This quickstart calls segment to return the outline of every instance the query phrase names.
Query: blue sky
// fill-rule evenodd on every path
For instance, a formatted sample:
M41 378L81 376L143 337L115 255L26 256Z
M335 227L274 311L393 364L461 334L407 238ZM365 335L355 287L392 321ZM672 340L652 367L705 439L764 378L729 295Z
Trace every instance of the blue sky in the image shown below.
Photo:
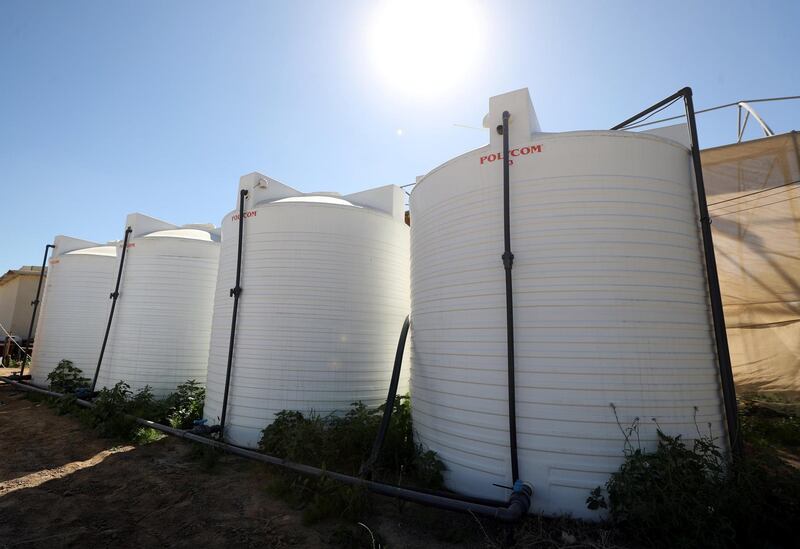
M445 56L463 70L438 96L414 92L428 88L412 77L401 86L385 76L392 69L375 54L375 22L383 6L377 1L57 1L6 0L0 4L0 185L2 196L0 270L41 262L42 247L57 233L100 241L121 238L126 213L138 211L176 223L218 222L234 206L238 177L257 170L304 191L335 190L343 194L390 183L407 184L449 158L487 142L487 132L453 125L480 126L491 95L528 86L544 131L607 128L687 84L693 87L698 108L746 99L800 94L800 73L796 56L800 2L658 2L474 1L468 7L474 27L464 37L447 16L433 22L450 48ZM700 118L701 142L706 147L735 140L736 112L732 109ZM777 133L800 128L800 101L758 106L758 110ZM404 43L419 44L418 22L430 21L427 1L383 47L403 56Z

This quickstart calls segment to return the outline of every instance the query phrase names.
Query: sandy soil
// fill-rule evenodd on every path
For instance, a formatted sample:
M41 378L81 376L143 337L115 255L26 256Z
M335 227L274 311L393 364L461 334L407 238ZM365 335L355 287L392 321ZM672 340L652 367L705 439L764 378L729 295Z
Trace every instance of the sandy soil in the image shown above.
M6 384L0 384L0 547L300 547L324 547L333 544L332 532L342 524L318 524L311 528L302 524L301 512L269 494L265 487L273 472L263 465L226 455L211 473L191 456L191 443L168 437L146 445L129 445L98 437L72 417L59 415L44 403L33 402ZM480 547L485 539L478 524L472 518L405 505L400 513L397 502L375 497L378 510L369 525L379 532L385 547Z

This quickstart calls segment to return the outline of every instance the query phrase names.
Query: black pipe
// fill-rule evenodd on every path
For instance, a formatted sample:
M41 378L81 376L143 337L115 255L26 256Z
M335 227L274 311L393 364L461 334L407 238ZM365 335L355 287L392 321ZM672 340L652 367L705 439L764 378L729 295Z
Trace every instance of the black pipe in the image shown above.
M381 425L375 439L369 459L362 466L358 476L369 478L371 474L371 470L378 458L385 441L385 437L389 427L397 391L402 364L405 345L410 326L410 317L406 316L398 342L393 370ZM468 502L491 506L502 506L506 502L485 498L459 495L458 499ZM440 497L452 497L452 494L436 490L431 490L417 487L416 491Z
M388 431L395 403L406 342L410 324L410 317L406 315L401 331L397 346L394 364L387 397L379 430L374 441L370 456L366 462L362 465L360 472L360 476L366 476L370 474L372 468L377 461L381 450L385 441L385 436Z
M502 118L503 152L504 218L504 251L502 258L505 271L506 312L507 334L508 388L508 409L511 464L513 482L519 480L516 419L515 392L515 364L512 271L514 256L511 250L510 208L510 172L508 127L510 115L508 111L503 111Z
M532 489L528 484L518 483L508 502L496 506L482 504L464 500L457 495L443 496L388 484L380 483L311 466L295 463L290 461L194 434L189 431L184 431L142 419L136 418L137 423L175 436L210 446L247 459L278 466L303 475L319 478L326 477L348 485L360 486L374 493L448 510L482 515L506 522L516 522L527 514L532 498Z
M114 292L109 295L112 301L107 324L96 368L90 388L90 393L93 394L95 390L109 335L112 324L116 303L119 296L119 290L126 254L129 236L132 232L132 227L128 226L125 231L122 247L122 252Z
M225 423L231 376L238 312L238 305L242 289L240 284L241 280L241 271L243 240L243 233L245 217L244 214L244 201L249 192L245 189L241 189L239 199L239 219L238 242L237 259L235 281L235 286L230 290L230 294L234 299L231 321L231 325L225 382L219 428L219 438L223 441Z
M729 440L733 455L738 457L742 451L742 442L739 435L737 403L725 323L723 306L713 243L713 239L704 183L696 121L691 88L685 87L674 94L612 128L612 130L622 129L637 120L669 104L682 97L684 101L685 111L690 134L692 159L697 193L706 272L715 338L721 387Z
M35 323L36 316L39 304L40 304L40 295L45 271L49 249L56 247L52 244L47 244L45 248L42 265L39 276L35 300L30 303L33 307L32 315L26 340L26 345L30 345L31 340ZM25 360L23 356L22 365L19 374L20 380L24 374Z
M508 502L497 505L487 505L461 499L457 495L443 496L392 485L375 482L314 467L295 463L283 459L197 435L191 432L173 428L141 418L125 415L140 425L160 431L170 435L206 445L248 459L282 467L293 472L313 477L327 477L346 484L362 487L374 493L448 510L485 516L506 522L516 522L527 514L532 498L532 488L523 482L516 483ZM5 377L0 377L0 380L19 388L57 398L65 395L44 389ZM76 404L86 408L94 407L93 403L80 399L76 399Z

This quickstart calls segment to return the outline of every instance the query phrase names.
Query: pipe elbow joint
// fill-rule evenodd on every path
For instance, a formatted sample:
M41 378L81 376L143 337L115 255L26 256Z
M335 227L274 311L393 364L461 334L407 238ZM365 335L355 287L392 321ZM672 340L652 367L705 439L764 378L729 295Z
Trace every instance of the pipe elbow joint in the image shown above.
M519 480L516 480L513 487L513 491L509 500L509 509L512 509L518 513L518 518L521 518L527 514L531 505L533 497L533 487L530 483Z

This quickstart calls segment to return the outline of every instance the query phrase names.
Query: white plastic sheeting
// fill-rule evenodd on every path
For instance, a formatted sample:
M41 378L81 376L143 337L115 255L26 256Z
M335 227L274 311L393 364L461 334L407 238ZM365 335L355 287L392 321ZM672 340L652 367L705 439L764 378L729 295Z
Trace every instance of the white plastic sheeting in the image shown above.
M342 197L318 193L304 194L258 173L242 177L239 188L248 189L244 228L241 295L226 423L226 441L255 448L262 430L273 421L276 413L284 409L324 415L348 410L353 402L361 401L370 406L381 405L386 397L398 338L409 307L409 231L404 222L403 192L397 186L387 186ZM229 290L234 287L239 224L238 208L228 214L222 222L223 240L210 352L205 416L211 425L219 422L225 381L233 299ZM406 393L408 368L405 368L399 394Z
M692 438L700 427L725 445L726 435L689 151L679 143L655 136L623 132L590 131L555 134L536 133L535 117L524 110L527 89L492 99L487 124L492 134L490 145L458 157L432 171L418 183L411 195L412 378L412 415L420 441L445 461L447 487L466 494L502 499L508 493L492 484L511 485L508 426L506 317L503 254L503 180L502 137L494 131L505 109L510 111L511 211L516 359L516 388L520 478L535 486L533 511L591 516L584 502L591 489L604 483L623 461L624 439L620 431L638 419L641 425L633 443L653 449L656 438L655 418L665 433Z
M119 297L97 386L111 386L120 381L126 381L135 391L149 385L158 398L175 390L177 385L191 379L205 383L213 301L219 255L219 232L210 225L192 225L179 227L139 214L130 214L126 224L132 228L125 259Z
M37 333L30 369L33 383L47 386L47 375L64 359L72 361L74 365L82 370L84 377L91 379L96 367L110 304L109 294L113 286L117 250L116 246L100 244L58 235L54 242L55 247L50 260L37 321Z

